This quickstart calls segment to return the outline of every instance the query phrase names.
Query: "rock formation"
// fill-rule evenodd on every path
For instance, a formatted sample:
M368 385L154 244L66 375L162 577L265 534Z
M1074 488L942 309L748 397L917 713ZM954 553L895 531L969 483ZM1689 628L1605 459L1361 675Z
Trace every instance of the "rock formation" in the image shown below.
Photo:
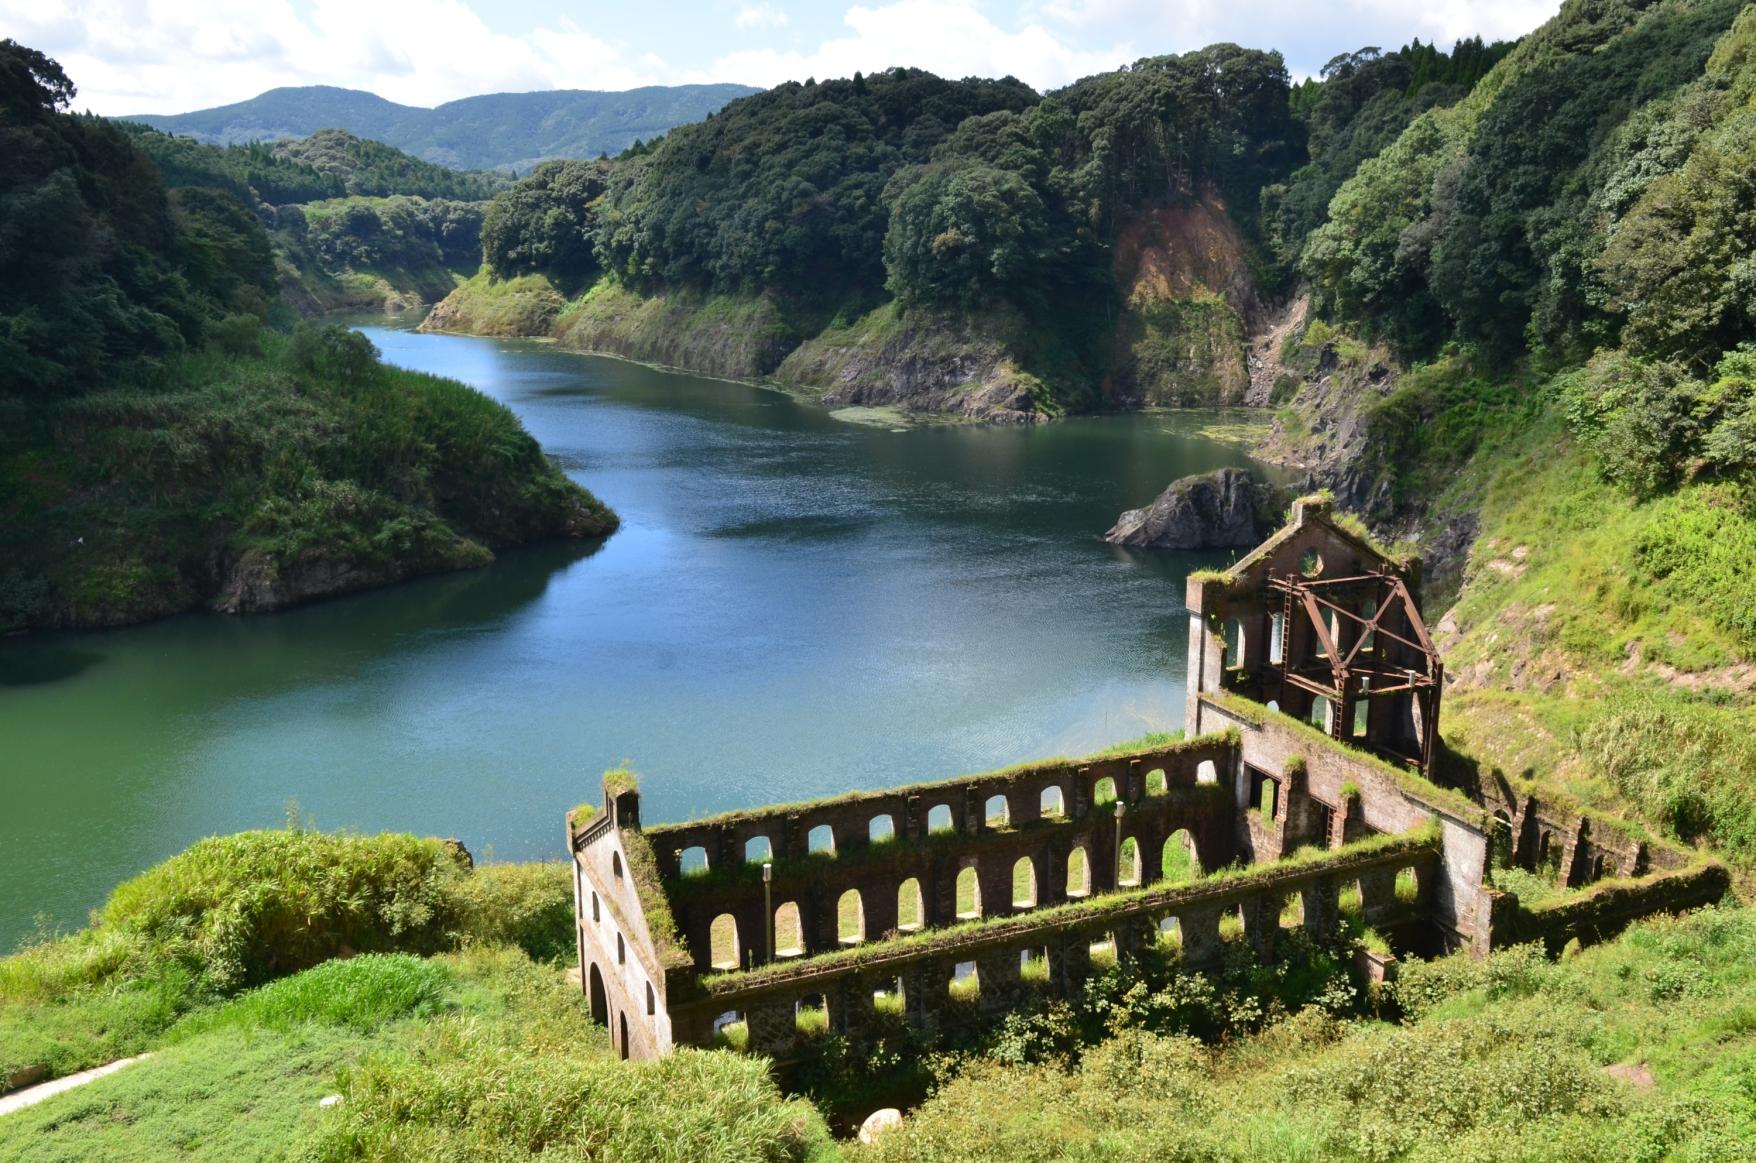
M1135 547L1175 549L1252 548L1262 539L1258 528L1255 484L1247 473L1237 468L1225 468L1211 473L1186 477L1171 484L1149 506L1124 512L1104 538L1108 543Z

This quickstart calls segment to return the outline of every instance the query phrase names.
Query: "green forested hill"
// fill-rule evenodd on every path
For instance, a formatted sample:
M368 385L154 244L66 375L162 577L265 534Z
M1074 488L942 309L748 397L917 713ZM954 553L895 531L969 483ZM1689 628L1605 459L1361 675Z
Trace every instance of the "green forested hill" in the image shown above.
M481 221L489 196L511 184L505 176L428 164L382 143L362 140L339 130L324 130L302 139L223 146L210 145L127 122L112 122L155 162L168 187L222 189L252 209L268 233L283 301L300 313L313 315L328 311L437 302L481 264Z
M496 200L484 223L485 257L495 278L544 275L569 295L602 278L617 292L594 297L562 338L667 362L686 350L716 373L845 382L884 401L894 366L913 367L917 403L980 414L991 396L1046 413L1126 404L1240 401L1247 379L1242 342L1268 297L1285 284L1303 234L1355 162L1423 111L1457 101L1506 49L1470 41L1448 54L1418 44L1391 54L1358 53L1332 63L1327 80L1292 91L1279 54L1225 45L1144 60L1043 95L1015 81L947 81L913 69L775 87L608 163L551 163ZM716 329L725 309L760 320L771 341L715 356ZM667 304L664 350L630 331L629 295ZM479 303L493 288L470 284L440 319L498 316Z
M1749 859L1756 855L1756 703L1749 675L1756 662L1756 584L1747 565L1756 548L1756 165L1756 11L1733 0L1570 0L1454 106L1424 113L1342 184L1302 250L1298 268L1320 317L1286 352L1303 380L1280 417L1282 453L1317 470L1378 526L1421 538L1440 570L1435 596L1458 595L1444 628L1452 686L1446 702L1446 738L1469 759L1460 778L1532 780Z
M10 40L0 44L0 259L0 629L123 623L211 603L232 610L264 609L430 571L484 563L495 547L542 537L603 534L615 518L551 465L509 411L461 384L384 367L363 337L336 328L275 331L264 325L277 312L276 256L253 210L236 192L252 171L222 171L215 183L167 186L158 165L114 122L63 113L75 90L55 62ZM271 160L264 164L277 182L290 172Z
M625 91L556 90L481 95L426 108L400 105L370 93L327 86L277 88L236 104L183 114L131 116L127 119L216 145L307 136L323 129L339 128L365 139L385 142L428 162L468 169L527 168L547 158L586 158L621 152L636 141L659 136L672 127L697 121L734 99L757 90L736 84L648 86Z

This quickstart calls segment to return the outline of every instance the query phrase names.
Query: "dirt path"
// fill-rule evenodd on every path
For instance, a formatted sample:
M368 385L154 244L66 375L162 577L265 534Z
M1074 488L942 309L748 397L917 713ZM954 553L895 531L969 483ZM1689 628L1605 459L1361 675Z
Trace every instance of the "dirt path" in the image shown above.
M105 1065L31 1086L0 1097L0 1116L26 1108L62 1092L73 1089L99 1078L116 1072L134 1063L150 1057L150 1052L115 1061Z

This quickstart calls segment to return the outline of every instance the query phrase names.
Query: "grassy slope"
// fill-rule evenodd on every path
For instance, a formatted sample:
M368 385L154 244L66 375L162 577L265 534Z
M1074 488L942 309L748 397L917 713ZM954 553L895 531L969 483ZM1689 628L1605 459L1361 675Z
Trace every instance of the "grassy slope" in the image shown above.
M213 347L172 360L146 387L104 390L14 413L0 444L0 628L121 624L214 603L241 610L266 608L426 572L484 564L498 547L546 537L603 535L615 527L615 516L553 466L507 408L454 381L381 366L360 351L336 349L335 333L309 333L303 343L264 331L230 354Z
M151 1059L0 1121L0 1156L20 1160L511 1158L549 1151L609 1159L800 1159L827 1136L809 1108L782 1100L759 1062L687 1052L657 1065L621 1063L558 970L532 961L515 947L478 946L426 960L399 953L332 962L196 1013L169 1031ZM335 1092L345 1096L339 1108L320 1109L319 1099Z
M0 958L0 1075L34 1062L61 1074L150 1048L153 1058L0 1120L0 1157L11 1159L490 1158L559 1153L623 1159L799 1159L823 1144L822 1123L808 1107L781 1099L761 1062L692 1052L646 1067L621 1063L559 970L573 949L571 884L564 864L461 866L439 841L392 834L366 837L277 830L209 839L119 888L91 928ZM347 1096L340 1108L323 1112L316 1101L331 1092ZM375 950L360 957L323 961L348 949Z
M1643 924L1620 940L1556 965L1520 949L1498 954L1484 966L1459 957L1411 971L1400 987L1417 1018L1404 1025L1335 1022L1313 1011L1221 1047L1133 1029L1088 1052L1079 1066L978 1067L940 1091L897 1133L852 1157L909 1160L1199 1159L1743 1159L1756 1127L1756 910L1729 909Z
M1756 856L1756 651L1745 613L1756 606L1756 580L1747 567L1756 538L1756 505L1739 486L1701 481L1644 502L1603 481L1594 462L1571 438L1543 388L1532 403L1495 413L1496 404L1461 390L1428 430L1442 433L1451 414L1479 410L1472 452L1434 495L1438 522L1469 509L1480 520L1462 591L1440 629L1453 686L1447 696L1442 728L1447 742L1486 773L1637 817L1686 841L1706 840L1747 868ZM1455 464L1441 449L1438 464Z

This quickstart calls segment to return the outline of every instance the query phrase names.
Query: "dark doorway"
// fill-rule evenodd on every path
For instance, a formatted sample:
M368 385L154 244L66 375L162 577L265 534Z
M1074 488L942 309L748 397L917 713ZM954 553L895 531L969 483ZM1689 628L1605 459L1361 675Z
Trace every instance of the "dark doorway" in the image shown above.
M608 1025L607 997L602 976L595 962L589 966L589 982L588 986L590 1013L593 1021L601 1025Z

